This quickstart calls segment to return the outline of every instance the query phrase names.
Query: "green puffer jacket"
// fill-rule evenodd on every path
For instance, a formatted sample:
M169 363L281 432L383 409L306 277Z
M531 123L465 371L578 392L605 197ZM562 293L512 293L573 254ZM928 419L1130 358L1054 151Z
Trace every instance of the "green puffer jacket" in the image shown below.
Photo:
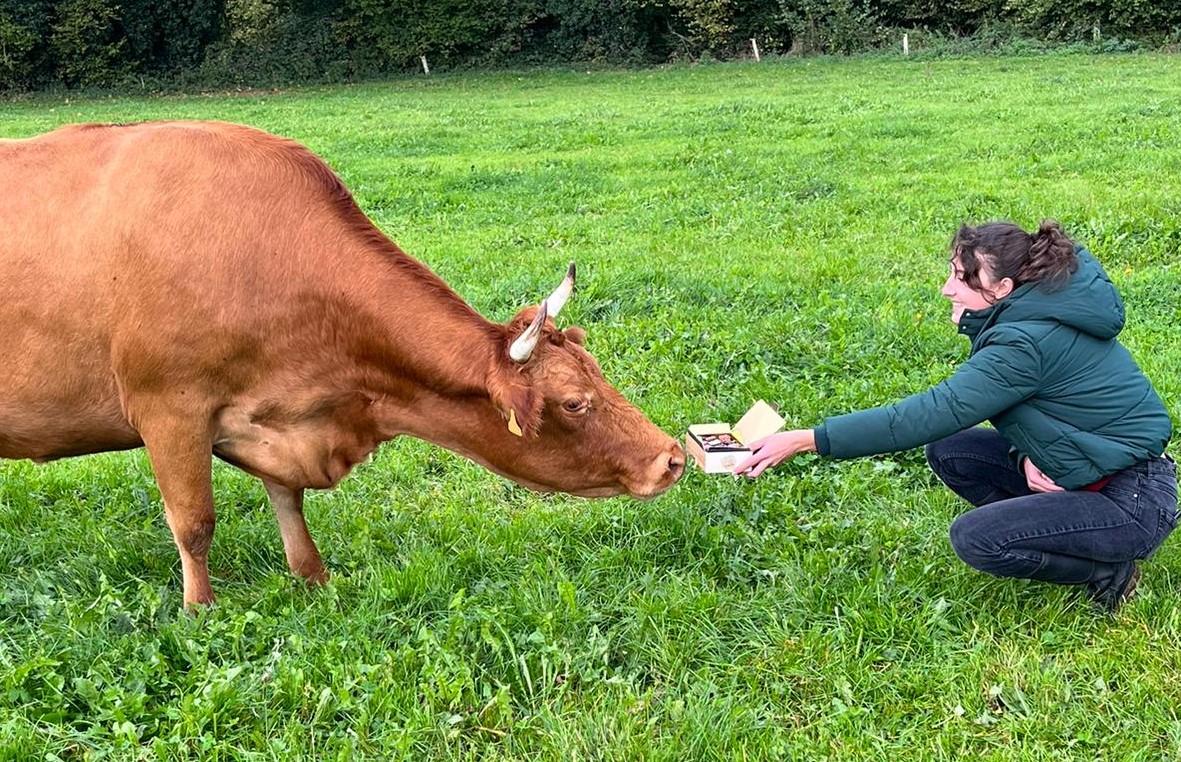
M1082 246L1076 246L1080 266L1065 286L1049 292L1034 283L1026 284L985 310L964 312L958 330L972 340L970 356L946 381L894 404L827 419L815 432L819 453L839 459L910 449L988 421L1014 446L1016 456L1024 456L1064 489L1078 489L1139 462L1160 456L1171 436L1171 420L1161 400L1117 336L1124 324L1124 303L1100 264Z

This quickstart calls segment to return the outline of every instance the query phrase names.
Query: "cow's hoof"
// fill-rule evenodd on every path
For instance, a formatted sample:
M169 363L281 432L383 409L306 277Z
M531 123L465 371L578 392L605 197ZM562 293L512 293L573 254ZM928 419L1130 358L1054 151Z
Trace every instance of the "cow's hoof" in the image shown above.
M184 605L184 611L191 614L196 614L206 609L212 608L216 602L215 597L211 596L206 599L185 600Z
M327 584L330 576L327 568L321 565L317 568L309 569L300 569L294 570L296 575L303 580L311 587L318 587Z

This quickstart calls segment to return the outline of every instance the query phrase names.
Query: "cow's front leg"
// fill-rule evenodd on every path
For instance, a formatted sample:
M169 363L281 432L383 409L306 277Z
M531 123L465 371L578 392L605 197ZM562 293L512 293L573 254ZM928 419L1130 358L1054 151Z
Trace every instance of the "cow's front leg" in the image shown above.
M216 521L212 495L211 472L211 443L208 437L185 431L184 421L170 421L163 425L140 430L163 499L167 521L172 531L181 559L185 606L214 603L214 596L209 579L208 558Z
M307 528L303 512L303 490L289 488L263 480L267 492L276 515L289 567L294 574L313 584L325 584L328 579L328 573L316 546Z

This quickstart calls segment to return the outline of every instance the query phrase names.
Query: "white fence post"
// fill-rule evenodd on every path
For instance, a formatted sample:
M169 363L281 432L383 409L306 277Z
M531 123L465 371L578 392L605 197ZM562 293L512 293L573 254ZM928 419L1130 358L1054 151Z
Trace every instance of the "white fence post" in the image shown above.
M430 72L427 60L424 54L420 58L424 74L429 76Z
M750 39L754 57L757 63L761 60L757 43L755 37Z

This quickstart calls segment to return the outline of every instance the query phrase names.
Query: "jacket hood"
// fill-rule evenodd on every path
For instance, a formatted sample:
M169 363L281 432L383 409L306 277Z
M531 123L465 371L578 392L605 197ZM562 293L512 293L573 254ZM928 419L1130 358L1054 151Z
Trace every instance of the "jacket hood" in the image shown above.
M1119 334L1125 324L1125 310L1122 298L1101 265L1084 247L1076 245L1075 249L1079 262L1078 268L1066 284L1049 290L1038 283L1023 284L1010 295L984 310L966 311L961 318L959 331L973 339L984 329L992 324L1025 321L1045 321L1056 322L1103 340L1113 339Z

